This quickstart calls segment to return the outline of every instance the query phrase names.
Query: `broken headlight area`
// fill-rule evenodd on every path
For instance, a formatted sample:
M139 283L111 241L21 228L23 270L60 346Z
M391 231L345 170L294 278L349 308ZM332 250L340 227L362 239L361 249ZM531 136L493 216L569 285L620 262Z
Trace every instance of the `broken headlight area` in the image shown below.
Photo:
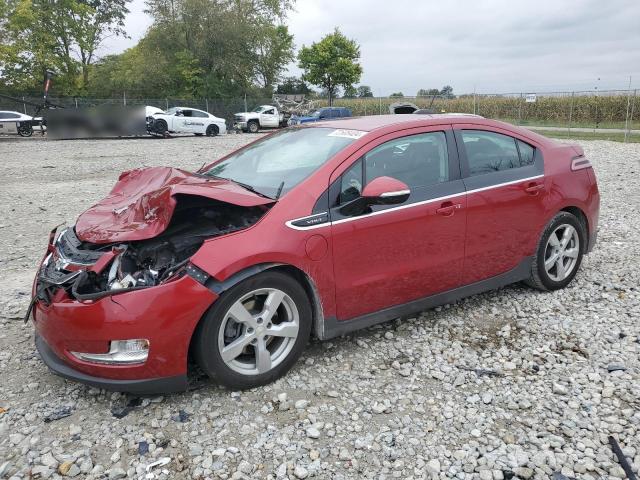
M183 195L178 198L174 213L166 230L154 238L136 241L99 244L80 241L72 227L61 232L54 244L52 251L45 259L40 270L36 287L36 298L48 305L62 290L69 297L81 300L91 300L115 293L160 285L182 275L190 258L201 246L205 240L248 228L263 216L269 207L241 207L198 196Z

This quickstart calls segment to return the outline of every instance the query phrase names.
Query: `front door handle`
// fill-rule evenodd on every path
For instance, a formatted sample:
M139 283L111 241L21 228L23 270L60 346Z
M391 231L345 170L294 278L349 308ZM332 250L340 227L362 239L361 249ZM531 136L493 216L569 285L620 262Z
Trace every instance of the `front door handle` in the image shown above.
M526 187L525 188L525 192L531 195L537 195L540 191L544 189L544 185L540 183L531 183Z
M436 213L440 215L447 216L452 216L455 212L456 208L457 209L463 208L461 204L454 204L453 202L447 201L448 202L443 202L440 207L436 209Z

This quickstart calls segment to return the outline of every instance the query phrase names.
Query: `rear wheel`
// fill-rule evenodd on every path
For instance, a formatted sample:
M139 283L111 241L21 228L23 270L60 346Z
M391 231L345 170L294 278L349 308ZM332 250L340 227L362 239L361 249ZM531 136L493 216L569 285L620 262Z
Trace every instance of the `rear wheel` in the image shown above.
M540 239L532 266L531 276L527 283L532 286L541 290L557 290L565 287L573 280L580 266L586 245L586 229L582 222L572 214L567 212L560 212L548 223Z
M278 272L264 272L239 283L221 296L206 315L199 327L194 343L196 360L204 371L214 380L230 388L250 388L269 383L285 374L300 356L310 336L312 315L310 303L302 286L288 275Z
M29 123L20 123L18 126L17 131L18 129L18 134L23 137L31 137L33 133L33 128L31 124Z
M209 125L206 130L206 135L209 136L217 136L219 132L219 130L217 126L215 125Z

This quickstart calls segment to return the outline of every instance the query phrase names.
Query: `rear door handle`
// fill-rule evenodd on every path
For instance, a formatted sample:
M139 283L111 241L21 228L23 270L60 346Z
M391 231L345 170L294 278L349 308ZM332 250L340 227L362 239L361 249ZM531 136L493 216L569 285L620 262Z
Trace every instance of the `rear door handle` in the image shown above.
M436 213L440 215L446 216L450 216L454 214L456 209L458 209L462 208L462 204L452 204L454 203L449 201L441 204L440 208L436 209Z
M532 183L525 187L525 192L532 195L537 195L540 191L544 189L544 185L540 184Z

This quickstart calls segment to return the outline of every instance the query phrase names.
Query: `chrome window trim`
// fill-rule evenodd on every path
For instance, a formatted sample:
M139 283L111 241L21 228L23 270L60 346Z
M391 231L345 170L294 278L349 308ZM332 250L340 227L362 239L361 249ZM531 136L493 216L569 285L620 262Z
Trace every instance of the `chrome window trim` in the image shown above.
M511 181L470 190L464 191L458 193L430 199L423 201L377 211L367 214L354 217L346 218L334 221L329 221L321 224L305 227L293 226L293 222L328 214L327 212L311 215L290 220L284 223L286 226L295 230L310 230L348 222L405 209L420 206L461 196L502 187L514 184L543 178L545 174L542 174Z
M410 194L410 190L408 188L407 190L403 190L395 191L385 192L380 195L380 197L385 198L393 197L397 196L401 196L405 195Z

